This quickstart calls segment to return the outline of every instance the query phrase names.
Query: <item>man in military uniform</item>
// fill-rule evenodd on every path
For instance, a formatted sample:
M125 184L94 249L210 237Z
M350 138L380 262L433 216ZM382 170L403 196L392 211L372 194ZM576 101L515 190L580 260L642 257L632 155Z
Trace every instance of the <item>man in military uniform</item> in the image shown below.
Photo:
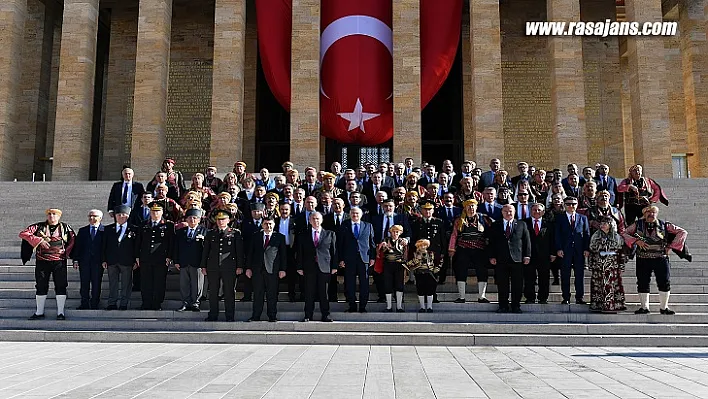
M421 218L410 218L411 234L409 254L415 253L416 249L415 244L422 239L426 239L430 241L429 251L433 253L435 257L435 264L439 264L443 256L443 248L445 248L445 228L444 223L441 219L434 217L435 207L432 202L424 202L421 206ZM437 294L434 294L434 300L437 300Z
M209 314L205 321L217 321L219 310L219 286L223 283L224 304L226 321L234 322L235 310L235 283L237 274L242 274L244 265L244 245L241 231L229 227L230 215L226 210L220 210L215 214L216 228L209 231L205 239L202 255L201 266L207 277L209 289Z
M137 263L141 270L141 285L142 303L141 310L161 310L161 305L164 300L168 265L171 261L172 248L174 240L174 223L163 218L163 206L155 201L150 204L150 219L142 225L137 237L136 248Z
M176 231L175 236L175 245L173 251L173 260L175 264L175 268L180 271L180 290L183 306L176 311L199 311L199 271L206 232L206 228L200 224L202 216L202 209L193 208L188 210L186 214L186 219L187 227Z

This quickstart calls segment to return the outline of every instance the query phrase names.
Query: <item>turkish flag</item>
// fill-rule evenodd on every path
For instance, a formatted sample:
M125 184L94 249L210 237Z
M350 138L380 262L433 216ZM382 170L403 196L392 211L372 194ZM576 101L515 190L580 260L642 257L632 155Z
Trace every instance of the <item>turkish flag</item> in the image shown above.
M321 134L341 142L372 146L387 142L393 135L393 107L392 58L394 50L392 43L392 2L379 0L359 0L355 1L322 1L321 8L320 74L321 78L320 107ZM462 0L421 0L420 38L421 52L421 109L425 107L441 87L448 75L455 57L459 41L462 6ZM260 57L269 87L284 109L290 109L290 60L292 17L292 0L257 0L256 4Z

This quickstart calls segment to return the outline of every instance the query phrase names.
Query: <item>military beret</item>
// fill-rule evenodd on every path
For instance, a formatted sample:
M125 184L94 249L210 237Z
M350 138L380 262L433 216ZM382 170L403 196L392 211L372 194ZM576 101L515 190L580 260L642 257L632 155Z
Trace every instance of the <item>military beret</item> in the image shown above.
M463 205L465 208L471 205L478 205L478 201L476 199L472 198L473 199L469 199L463 202Z
M236 161L238 162L235 162L234 166L236 166L240 165L244 167L245 168L247 166L245 162L241 161Z
M162 203L157 201L153 201L148 205L150 209L150 210L154 211L159 210L164 210L164 207Z
M264 198L272 197L276 199L276 202L280 200L280 199L277 193L271 192L269 192L265 194Z
M403 227L400 225L394 225L389 228L389 231L398 231L402 232L403 231Z
M336 175L332 173L328 172L324 173L322 178L325 179L336 179Z
M227 192L222 192L218 194L218 197L222 198L226 198L228 202L229 201L233 198L232 197L231 194Z
M258 210L262 211L265 209L265 205L262 203L255 203L251 205L251 210Z
M114 214L130 214L131 210L131 209L129 206L125 205L119 205L114 208Z
M214 216L216 220L229 219L231 218L231 214L226 210L220 209L215 212L215 216Z
M430 202L426 202L421 205L421 209L434 209L434 205Z
M188 217L193 216L201 218L202 214L202 210L198 208L190 208L192 209L188 209L185 214L185 217Z

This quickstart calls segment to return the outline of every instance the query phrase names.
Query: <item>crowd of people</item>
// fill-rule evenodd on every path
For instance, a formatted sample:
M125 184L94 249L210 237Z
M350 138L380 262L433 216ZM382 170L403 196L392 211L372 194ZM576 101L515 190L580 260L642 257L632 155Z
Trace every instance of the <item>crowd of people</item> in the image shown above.
M36 311L30 319L43 319L50 277L54 279L58 319L65 319L68 260L80 274L81 309L99 309L103 271L109 272L109 292L106 310L128 310L131 292L140 290L143 310L161 310L164 302L168 269L179 273L180 311L200 311L200 302L209 299L208 321L218 320L220 300L224 302L225 320L234 321L237 285L243 292L242 301L253 301L251 321L261 320L265 298L268 321L277 321L277 306L280 281L286 282L290 302L304 301L304 321L311 321L318 301L321 321L331 321L329 303L338 301L338 276L343 275L347 312L368 312L370 277L386 312L404 312L404 284L415 284L421 313L433 312L437 286L444 283L449 273L456 277L458 296L455 303L464 303L470 270L476 275L479 303L485 303L490 269L498 290L498 312L522 313L520 302L548 304L550 285L560 285L563 305L571 302L571 274L574 278L575 304L585 304L584 271L591 273L589 311L611 313L626 310L622 276L627 259L636 258L637 289L641 300L636 314L649 314L650 279L653 273L660 293L660 313L670 315L670 251L690 261L685 229L658 218L657 202L669 203L660 186L644 174L641 165L632 165L626 178L614 179L605 163L581 168L572 163L565 172L557 168L547 172L520 161L514 176L502 168L500 159L492 159L485 172L472 161L464 161L458 171L445 159L439 172L433 164L414 165L412 157L400 163L371 164L344 170L337 161L326 171L307 166L301 174L290 161L282 164L282 173L272 177L267 168L251 175L241 160L220 180L215 166L194 174L188 184L171 159L165 159L160 170L146 186L136 181L133 171L127 166L109 194L107 210L114 223L103 225L103 212L97 208L88 212L88 225L76 231L61 220L61 209L46 209L46 219L21 231L23 262L36 253Z

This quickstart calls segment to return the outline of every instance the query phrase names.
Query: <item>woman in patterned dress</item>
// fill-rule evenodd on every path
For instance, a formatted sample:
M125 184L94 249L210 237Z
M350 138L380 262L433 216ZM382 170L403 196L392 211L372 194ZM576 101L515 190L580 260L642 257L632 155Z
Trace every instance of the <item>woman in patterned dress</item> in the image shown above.
M623 241L612 218L604 216L599 220L600 229L591 236L589 266L591 273L591 297L590 310L594 312L615 313L620 309L624 301L621 285L621 269L619 259L622 254Z

